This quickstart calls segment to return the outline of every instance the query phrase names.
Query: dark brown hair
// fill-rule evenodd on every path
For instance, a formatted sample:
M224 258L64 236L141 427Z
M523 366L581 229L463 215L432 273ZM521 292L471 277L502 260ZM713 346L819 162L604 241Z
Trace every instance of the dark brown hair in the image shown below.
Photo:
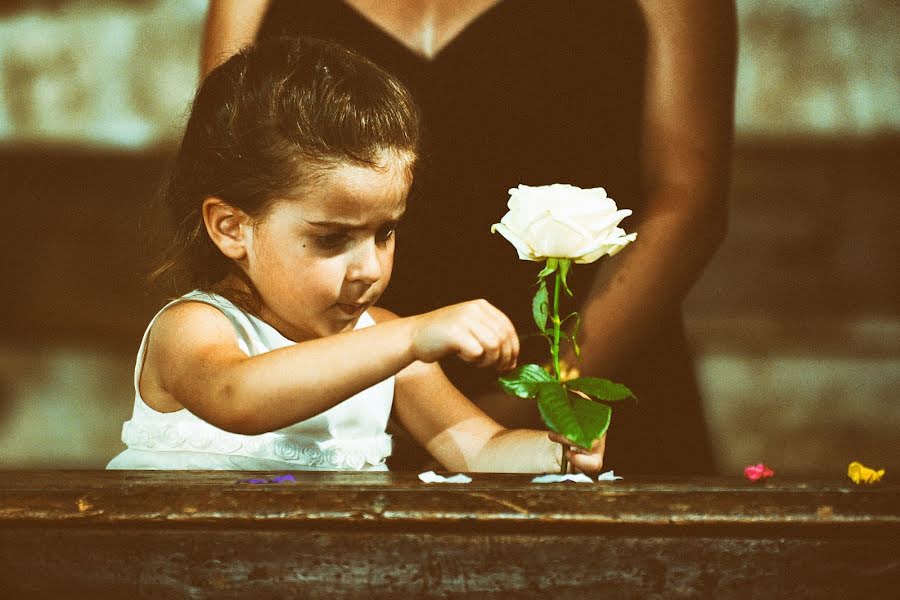
M336 44L309 38L281 38L263 41L241 51L208 74L195 97L183 139L159 198L170 224L167 248L149 279L152 286L176 297L192 289L209 289L231 273L243 274L212 242L205 229L201 209L205 198L217 197L254 218L261 217L274 200L302 193L302 188L325 170L344 163L379 168L385 152L397 154L412 171L417 160L420 128L419 113L408 91L397 79L368 60Z

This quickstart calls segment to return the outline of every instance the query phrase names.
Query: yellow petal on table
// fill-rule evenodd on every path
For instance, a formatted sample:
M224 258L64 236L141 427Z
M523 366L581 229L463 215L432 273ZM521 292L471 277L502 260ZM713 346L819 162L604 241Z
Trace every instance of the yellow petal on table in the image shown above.
M856 461L849 463L847 475L856 484L868 484L875 483L881 480L885 472L885 469L875 470L867 467Z

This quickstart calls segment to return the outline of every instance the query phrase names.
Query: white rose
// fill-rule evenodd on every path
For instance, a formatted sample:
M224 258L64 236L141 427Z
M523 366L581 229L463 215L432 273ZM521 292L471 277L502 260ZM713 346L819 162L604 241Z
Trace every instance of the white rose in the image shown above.
M591 263L606 255L612 256L636 238L636 233L627 234L618 225L623 219L631 214L630 210L618 210L615 202L607 196L604 188L582 189L565 183L534 187L523 185L510 189L509 210L499 223L492 226L491 231L498 232L515 246L521 260L543 261L549 258L568 258L579 264Z

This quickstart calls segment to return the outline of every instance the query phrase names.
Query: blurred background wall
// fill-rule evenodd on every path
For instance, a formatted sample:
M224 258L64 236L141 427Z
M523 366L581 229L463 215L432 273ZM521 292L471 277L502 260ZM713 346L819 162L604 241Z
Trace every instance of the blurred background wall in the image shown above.
M898 157L900 153L900 8L893 0L738 0L741 43L736 114L737 128L729 237L684 305L722 473L736 473L747 463L765 461L783 474L840 476L854 458L892 470L900 466L900 317L898 269ZM120 428L131 412L133 356L156 301L143 293L140 271L146 258L137 243L141 206L150 196L179 135L196 82L200 31L206 8L205 0L77 1L5 1L0 9L0 199L6 222L2 233L4 306L0 318L0 468L101 468L121 447Z

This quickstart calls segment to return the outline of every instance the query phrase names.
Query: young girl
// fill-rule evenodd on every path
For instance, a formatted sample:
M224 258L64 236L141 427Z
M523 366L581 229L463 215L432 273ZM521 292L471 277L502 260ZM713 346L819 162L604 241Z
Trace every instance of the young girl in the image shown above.
M391 276L395 229L404 212L419 143L418 113L407 91L396 79L361 57L334 44L308 39L267 41L243 51L210 73L199 90L164 197L177 225L167 257L155 275L183 295L164 307L151 321L138 352L135 374L136 395L133 417L122 428L127 449L109 462L109 469L320 469L385 470L392 443L385 429L392 406L400 422L449 471L553 472L559 469L562 438L541 431L504 429L485 415L448 382L435 361L454 355L477 366L508 370L517 363L518 337L506 316L481 299L402 319L374 306ZM601 468L603 440L592 449L567 450L572 469L595 473Z

